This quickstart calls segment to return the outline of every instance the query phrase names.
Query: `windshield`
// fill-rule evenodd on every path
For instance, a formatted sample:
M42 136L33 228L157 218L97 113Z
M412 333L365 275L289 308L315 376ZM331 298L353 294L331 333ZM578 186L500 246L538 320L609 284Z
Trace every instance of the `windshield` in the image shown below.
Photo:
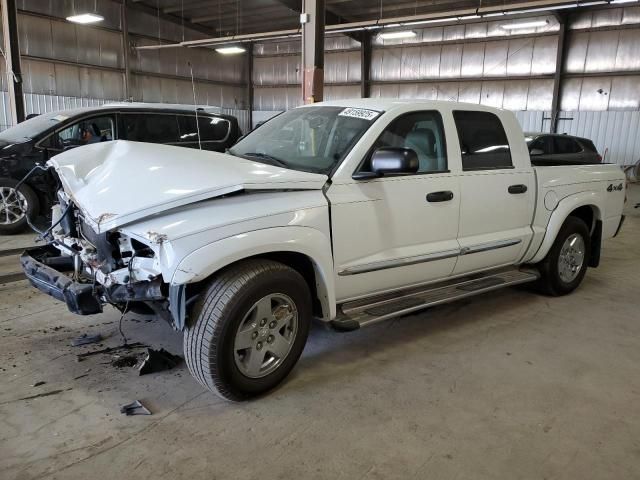
M64 112L54 112L40 115L24 121L0 133L0 139L5 141L19 143L33 138L52 127L53 127L69 118Z
M232 154L257 161L278 165L292 169L320 173L329 173L336 165L342 161L365 132L379 116L381 112L366 109L322 106L297 108L284 113L272 119L249 134L228 151Z

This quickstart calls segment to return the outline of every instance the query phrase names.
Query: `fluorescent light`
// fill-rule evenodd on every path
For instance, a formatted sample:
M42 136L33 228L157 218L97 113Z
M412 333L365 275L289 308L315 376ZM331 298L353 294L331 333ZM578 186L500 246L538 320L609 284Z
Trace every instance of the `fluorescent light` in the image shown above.
M217 52L226 55L237 54L245 52L246 50L245 48L237 46L230 46L226 47L220 47L215 49Z
M630 3L636 2L639 0L613 0L609 3L614 4Z
M537 20L535 21L529 21L513 23L502 24L500 28L507 30L526 29L540 27L549 25L547 20Z
M82 14L74 15L66 17L66 20L74 23L83 24L88 24L100 22L104 20L104 17L98 14L92 13L84 13Z
M413 38L417 36L416 32L410 30L408 31L385 32L380 33L379 36L382 39L398 39Z

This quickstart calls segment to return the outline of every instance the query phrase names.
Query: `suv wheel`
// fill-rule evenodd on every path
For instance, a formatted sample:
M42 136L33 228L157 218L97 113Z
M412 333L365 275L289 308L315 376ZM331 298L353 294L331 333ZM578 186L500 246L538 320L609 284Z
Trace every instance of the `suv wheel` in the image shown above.
M27 224L27 214L31 220L37 215L39 207L37 196L29 186L25 184L21 185L19 190L14 189L18 182L9 178L0 178L0 234L6 235L16 233L26 228Z
M286 265L274 261L257 259L243 262L229 268L212 281L192 311L193 323L187 327L184 338L184 347L187 366L194 377L207 389L228 400L239 401L261 394L277 386L291 371L303 350L308 334L312 314L310 293L303 276Z

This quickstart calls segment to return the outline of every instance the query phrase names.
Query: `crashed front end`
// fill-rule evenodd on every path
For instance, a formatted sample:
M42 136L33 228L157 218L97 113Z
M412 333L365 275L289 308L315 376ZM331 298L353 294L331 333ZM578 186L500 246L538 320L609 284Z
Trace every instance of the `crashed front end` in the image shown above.
M59 191L60 204L54 207L49 245L27 249L21 256L21 263L26 276L34 287L65 303L72 313L83 315L102 313L104 304L110 304L122 311L135 311L139 313L153 313L166 319L176 326L169 302L169 296L176 295L175 304L180 302L178 287L171 287L163 280L159 258L161 239L156 243L142 241L131 237L118 230L96 233L64 192Z

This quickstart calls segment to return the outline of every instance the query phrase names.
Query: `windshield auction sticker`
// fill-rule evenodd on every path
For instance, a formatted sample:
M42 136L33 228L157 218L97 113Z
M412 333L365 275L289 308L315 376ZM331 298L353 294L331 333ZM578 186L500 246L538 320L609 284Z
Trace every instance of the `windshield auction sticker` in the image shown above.
M339 116L343 116L357 118L369 121L373 120L382 113L377 111L367 109L355 108L346 108L341 112L340 111Z

